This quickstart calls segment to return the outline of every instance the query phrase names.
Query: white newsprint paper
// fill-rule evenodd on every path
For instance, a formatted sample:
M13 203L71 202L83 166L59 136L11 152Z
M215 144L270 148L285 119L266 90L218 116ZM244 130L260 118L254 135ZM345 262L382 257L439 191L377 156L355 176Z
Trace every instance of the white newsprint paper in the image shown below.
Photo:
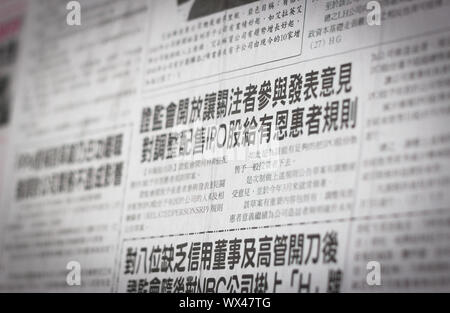
M77 1L35 0L22 2L0 1L0 291L127 292L220 292L229 293L450 291L450 0L367 1L305 0L95 0Z

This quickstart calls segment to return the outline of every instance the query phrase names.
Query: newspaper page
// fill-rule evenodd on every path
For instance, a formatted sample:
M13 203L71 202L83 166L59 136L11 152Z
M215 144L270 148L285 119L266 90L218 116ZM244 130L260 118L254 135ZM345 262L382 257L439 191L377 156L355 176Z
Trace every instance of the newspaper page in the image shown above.
M26 291L176 293L252 293L450 291L450 36L450 0L360 0L188 0L80 1L28 0L20 41L10 122L0 148L0 162L3 158L1 204L0 291Z

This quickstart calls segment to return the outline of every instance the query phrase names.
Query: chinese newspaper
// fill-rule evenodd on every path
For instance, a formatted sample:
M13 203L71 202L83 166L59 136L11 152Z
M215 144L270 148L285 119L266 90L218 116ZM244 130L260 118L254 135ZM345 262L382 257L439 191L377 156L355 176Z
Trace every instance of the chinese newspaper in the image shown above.
M0 1L0 292L29 291L183 293L247 293L450 291L450 0L139 0L127 1L103 0L75 1ZM81 269L81 278L69 275Z

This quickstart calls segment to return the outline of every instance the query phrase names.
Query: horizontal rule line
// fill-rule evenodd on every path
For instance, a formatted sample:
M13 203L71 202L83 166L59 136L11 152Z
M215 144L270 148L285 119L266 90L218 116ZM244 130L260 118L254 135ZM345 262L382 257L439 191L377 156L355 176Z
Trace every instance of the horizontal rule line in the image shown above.
M293 226L324 224L334 223L351 222L360 221L379 220L391 218L409 217L422 216L432 214L444 214L449 211L443 207L439 209L415 211L401 212L386 214L368 215L356 217L337 218L335 219L319 220L303 222L279 224L236 228L213 230L208 230L197 232L177 233L173 234L161 235L147 236L127 238L123 239L123 241L133 241L147 239L153 239L170 237L174 237L198 235L214 233L230 232L252 230L260 229L277 228Z

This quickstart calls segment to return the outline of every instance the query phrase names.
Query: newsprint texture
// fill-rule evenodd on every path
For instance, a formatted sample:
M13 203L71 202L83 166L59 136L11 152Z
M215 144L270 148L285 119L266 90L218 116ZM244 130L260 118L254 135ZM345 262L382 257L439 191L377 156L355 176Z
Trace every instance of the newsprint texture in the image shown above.
M129 292L193 293L204 292L341 292L450 291L450 0L161 0L3 1L0 9L0 291Z

